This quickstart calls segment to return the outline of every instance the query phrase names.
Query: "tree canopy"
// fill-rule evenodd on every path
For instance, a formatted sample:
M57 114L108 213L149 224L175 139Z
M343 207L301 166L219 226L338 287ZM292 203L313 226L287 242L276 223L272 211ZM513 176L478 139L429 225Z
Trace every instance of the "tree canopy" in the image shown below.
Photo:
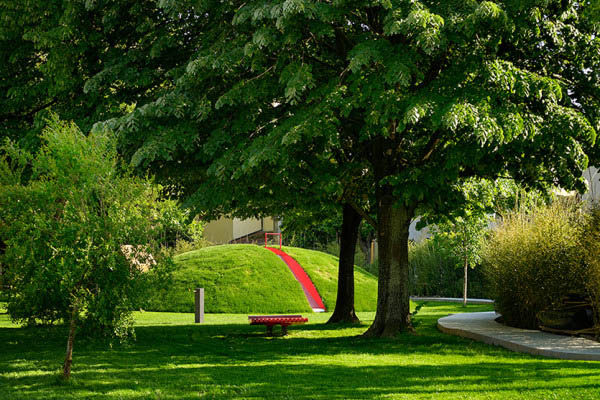
M32 149L39 145L39 135L50 112L58 113L63 119L75 121L84 132L88 132L94 122L125 113L138 103L145 103L163 94L163 90L170 87L177 72L193 53L190 38L201 25L190 23L190 15L167 15L154 0L87 1L67 0L38 1L34 0L1 0L0 5L0 64L0 125L1 135L16 139Z
M409 326L406 247L409 223L415 214L433 209L444 212L459 208L464 199L456 183L468 177L509 177L534 188L554 183L566 188L582 188L581 170L587 166L586 150L591 151L598 126L599 75L597 70L600 43L591 5L574 1L382 1L324 2L289 0L217 3L162 2L171 14L190 14L209 19L219 14L220 22L207 26L184 72L167 94L125 116L103 124L137 145L133 159L135 165L174 160L208 167L206 185L191 198L198 204L231 204L228 209L243 213L268 195L310 198L312 188L324 188L341 196L355 180L365 179L347 194L359 203L370 195L376 198L380 253L379 310L369 334L389 336ZM297 190L281 192L274 182L288 182ZM152 128L168 121L177 133ZM167 106L169 99L176 99L182 107ZM306 182L298 172L308 171ZM127 125L136 125L135 134Z
M407 285L407 243L409 222L417 214L453 212L465 202L459 183L468 178L512 178L532 188L550 185L583 189L581 172L595 152L594 142L600 119L598 3L567 0L444 1L409 0L333 1L288 0L270 1L149 1L139 2L9 2L0 39L7 65L0 87L7 94L1 122L11 129L23 129L46 103L82 121L109 119L95 127L117 133L121 151L135 167L149 168L182 184L191 204L213 216L224 213L247 216L295 206L319 206L334 200L351 205L354 211L377 226L380 257L378 312L369 335L392 335L410 326ZM20 83L15 90L9 82L13 74Z

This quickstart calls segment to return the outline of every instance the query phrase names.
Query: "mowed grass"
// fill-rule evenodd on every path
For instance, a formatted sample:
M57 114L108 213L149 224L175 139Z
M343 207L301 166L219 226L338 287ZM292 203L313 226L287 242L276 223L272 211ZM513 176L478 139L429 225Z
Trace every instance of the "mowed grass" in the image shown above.
M202 286L205 290L205 310L209 313L225 313L230 312L245 313L254 312L261 313L284 312L310 312L311 310L300 286L283 261L275 254L261 247L253 245L224 245L209 247L179 255L175 258L178 268L173 274L173 280L168 289L159 291L147 309L157 311L194 312L194 288Z
M254 245L222 245L209 247L179 255L175 258L178 268L173 274L172 282L167 289L158 291L147 309L153 311L184 312L194 312L194 298L193 289L197 287L205 287L205 311L211 313L292 313L312 311L301 287L283 261L276 255L263 247ZM290 247L283 249L299 262L311 278L328 309L333 310L336 305L338 258L331 255L316 251ZM356 273L356 310L361 311L372 311L376 309L377 278L358 267Z
M192 325L193 314L157 313L136 313L137 339L128 344L112 344L78 337L75 346L72 381L65 383L56 378L64 355L66 332L64 328L17 328L10 324L6 315L0 315L0 398L9 399L351 399L600 399L600 363L556 360L526 355L440 333L436 328L436 319L447 314L465 311L461 306L428 302L418 313L416 334L404 334L395 339L366 339L359 337L373 317L373 313L358 313L364 322L360 325L329 326L323 324L329 314L309 314L309 325L291 327L289 336L269 338L264 335L264 327L248 325L246 315L207 315L205 325ZM489 310L489 306L468 306L467 311Z

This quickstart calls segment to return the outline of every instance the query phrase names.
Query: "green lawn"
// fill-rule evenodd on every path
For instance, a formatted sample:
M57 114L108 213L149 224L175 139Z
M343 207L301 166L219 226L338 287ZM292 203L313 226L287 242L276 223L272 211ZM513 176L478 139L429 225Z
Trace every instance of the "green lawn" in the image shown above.
M172 282L167 290L158 291L147 309L154 311L193 312L194 308L193 288L205 287L205 308L207 312L228 313L292 313L312 311L301 287L285 264L277 255L262 247L254 245L222 245L209 247L179 255L175 258L178 268L174 273ZM301 264L313 281L327 308L333 310L336 302L338 258L318 251L288 247L284 249ZM361 311L374 311L376 307L377 282L376 277L357 267L356 274L356 310Z
M303 268L309 276L322 297L327 310L334 311L337 294L338 270L338 258L329 254L318 251L284 246L283 250L296 260ZM377 295L377 279L370 273L359 267L355 266L355 309L358 311L372 311L376 310Z
M247 325L247 315L207 315L207 323L203 326L190 324L194 315L169 313L137 313L137 340L126 345L78 339L75 344L72 382L64 384L56 378L63 357L66 337L64 328L17 328L10 324L6 315L0 315L0 398L11 399L229 399L233 398L316 399L360 399L364 398L415 399L600 399L600 363L556 360L530 356L439 333L435 327L438 317L464 310L458 305L428 303L417 315L417 335L405 334L396 339L365 339L357 337L366 327L373 313L359 313L365 324L361 326L330 327L322 324L329 315L309 314L310 324L291 328L288 337L266 338L263 327ZM490 306L469 306L468 311L488 310Z

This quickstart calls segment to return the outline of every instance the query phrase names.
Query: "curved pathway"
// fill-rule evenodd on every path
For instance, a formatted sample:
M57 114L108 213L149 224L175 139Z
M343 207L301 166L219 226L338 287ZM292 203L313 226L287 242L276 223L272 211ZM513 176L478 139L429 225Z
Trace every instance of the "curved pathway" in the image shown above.
M298 262L286 253L278 249L270 247L265 247L280 257L285 263L301 286L310 305L314 312L325 312L326 310L325 306L316 288L310 278Z
M460 313L438 319L438 329L445 333L452 334L494 345L501 346L514 351L556 358L572 360L587 360L600 361L600 343L595 341L583 338L553 334L536 330L528 330L510 327L494 321L499 315L493 312Z
M411 296L411 300L416 301L428 301L441 302L462 303L464 298L437 297L432 296L428 297L416 296ZM471 298L467 298L467 304L494 304L494 300L487 299Z

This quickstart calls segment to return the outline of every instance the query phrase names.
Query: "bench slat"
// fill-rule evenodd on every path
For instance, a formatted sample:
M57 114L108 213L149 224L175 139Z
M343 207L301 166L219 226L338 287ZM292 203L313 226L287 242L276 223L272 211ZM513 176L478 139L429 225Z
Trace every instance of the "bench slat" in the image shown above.
M267 334L270 336L272 333L272 327L275 325L281 325L285 335L287 332L287 326L295 324L303 324L308 322L308 318L305 318L300 315L266 315L264 316L249 316L250 324L253 325L263 325L267 326Z

